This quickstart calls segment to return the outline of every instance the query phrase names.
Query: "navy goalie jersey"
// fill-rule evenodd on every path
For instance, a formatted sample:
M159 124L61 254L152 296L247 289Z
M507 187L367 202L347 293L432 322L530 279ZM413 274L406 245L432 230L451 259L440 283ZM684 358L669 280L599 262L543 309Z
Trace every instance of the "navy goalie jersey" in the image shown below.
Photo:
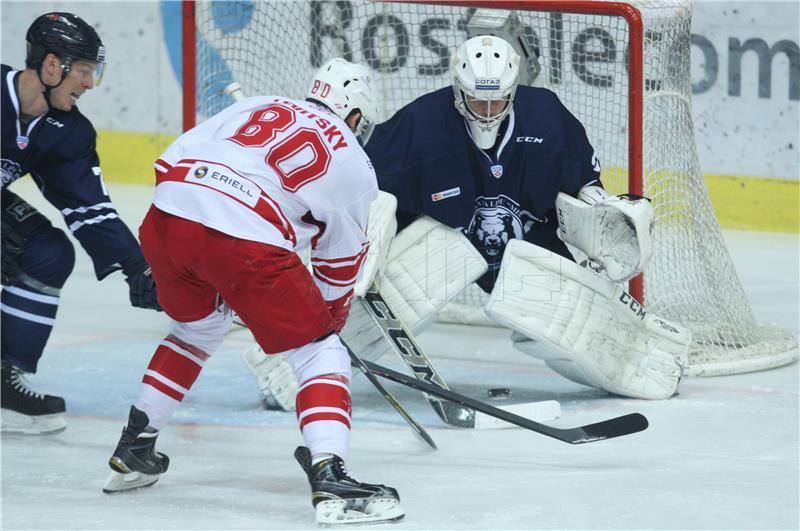
M486 291L491 290L506 245L511 238L524 239L573 260L563 242L557 236L557 221L554 208L557 194L562 191L575 197L581 188L589 184L600 185L600 164L581 124L564 106L553 92L540 88L518 86L512 111L501 126L495 146L489 150L481 150L473 142L466 122L454 107L452 87L447 87L425 95L405 106L386 122L377 126L365 149L373 163L381 189L397 197L400 230L421 213L451 227L461 229L489 263L489 272L477 282Z
M2 64L0 81L2 88L2 185L4 197L8 185L29 172L47 200L60 211L69 229L92 259L98 280L120 268L122 263L132 258L143 261L138 242L119 217L103 183L96 147L96 133L90 122L74 107L69 113L53 109L25 124L20 120L20 107L16 85L20 72Z

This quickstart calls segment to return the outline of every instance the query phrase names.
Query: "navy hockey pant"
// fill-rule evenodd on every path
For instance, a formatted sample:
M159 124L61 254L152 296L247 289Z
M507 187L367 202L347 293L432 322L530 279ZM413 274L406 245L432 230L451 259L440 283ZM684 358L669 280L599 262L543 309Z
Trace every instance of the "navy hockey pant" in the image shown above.
M11 192L4 189L2 211L3 230L15 230L23 239L22 250L18 257L22 274L3 286L0 307L2 359L27 372L35 372L55 321L60 291L73 269L75 261L74 247L63 231L52 226L48 220L31 206Z

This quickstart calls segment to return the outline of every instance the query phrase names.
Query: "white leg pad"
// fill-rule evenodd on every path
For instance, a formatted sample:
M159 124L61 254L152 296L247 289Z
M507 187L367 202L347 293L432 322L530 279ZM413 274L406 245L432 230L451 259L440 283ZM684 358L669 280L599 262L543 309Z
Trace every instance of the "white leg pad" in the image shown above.
M462 233L426 217L422 217L399 233L389 249L383 274L376 279L382 296L412 334L417 335L435 322L436 313L446 304L484 274L488 268L486 261ZM347 324L342 333L342 339L360 356L373 362L391 349L365 308L355 300Z
M461 231L450 228L428 217L422 217L398 234L390 248L384 275L380 279L379 288L385 299L412 332L416 332L433 323L436 313L448 302L453 299L488 270L487 263Z
M685 367L691 335L688 329L648 313L625 291L595 274L551 252L521 240L512 240L506 248L498 280L487 304L486 311L496 321L520 333L523 337L516 335L515 348L546 361L549 366L566 377L623 396L650 399L668 398L676 392Z

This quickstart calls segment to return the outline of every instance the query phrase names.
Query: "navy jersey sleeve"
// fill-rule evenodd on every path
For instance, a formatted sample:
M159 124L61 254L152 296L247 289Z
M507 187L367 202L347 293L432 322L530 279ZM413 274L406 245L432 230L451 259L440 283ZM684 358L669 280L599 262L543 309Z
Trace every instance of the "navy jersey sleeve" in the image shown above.
M589 184L602 186L600 179L600 162L588 138L584 127L580 122L564 105L560 104L565 137L565 155L562 168L561 190L576 197L580 189Z
M80 116L72 125L69 136L57 148L55 156L46 164L36 168L32 175L48 201L59 209L69 229L92 259L97 278L101 279L114 271L121 269L125 263L143 263L144 261L138 242L128 228L119 217L103 183L96 147L96 133L86 117Z

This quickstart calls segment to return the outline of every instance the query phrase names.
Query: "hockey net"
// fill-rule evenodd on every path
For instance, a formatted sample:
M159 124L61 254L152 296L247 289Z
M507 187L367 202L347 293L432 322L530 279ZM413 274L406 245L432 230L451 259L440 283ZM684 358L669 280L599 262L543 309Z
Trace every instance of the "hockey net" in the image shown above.
M690 356L690 376L705 376L758 370L789 363L798 357L796 337L778 327L756 322L729 255L705 187L696 152L691 114L690 47L691 2L674 0L642 1L626 4L598 1L489 1L447 2L441 4L353 1L272 1L266 2L239 1L184 3L185 21L194 13L194 26L185 27L185 74L184 115L186 127L213 114L233 102L222 90L233 81L241 83L244 94L276 94L301 98L315 69L334 55L370 65L379 83L382 120L422 94L449 85L449 55L475 30L476 16L505 15L493 8L513 7L527 45L541 69L532 84L553 90L584 126L602 162L602 182L611 193L640 192L651 198L656 212L654 255L643 276L643 297L648 310L689 327L694 335ZM491 325L481 308L485 296L476 288L467 292L441 316L444 320Z

